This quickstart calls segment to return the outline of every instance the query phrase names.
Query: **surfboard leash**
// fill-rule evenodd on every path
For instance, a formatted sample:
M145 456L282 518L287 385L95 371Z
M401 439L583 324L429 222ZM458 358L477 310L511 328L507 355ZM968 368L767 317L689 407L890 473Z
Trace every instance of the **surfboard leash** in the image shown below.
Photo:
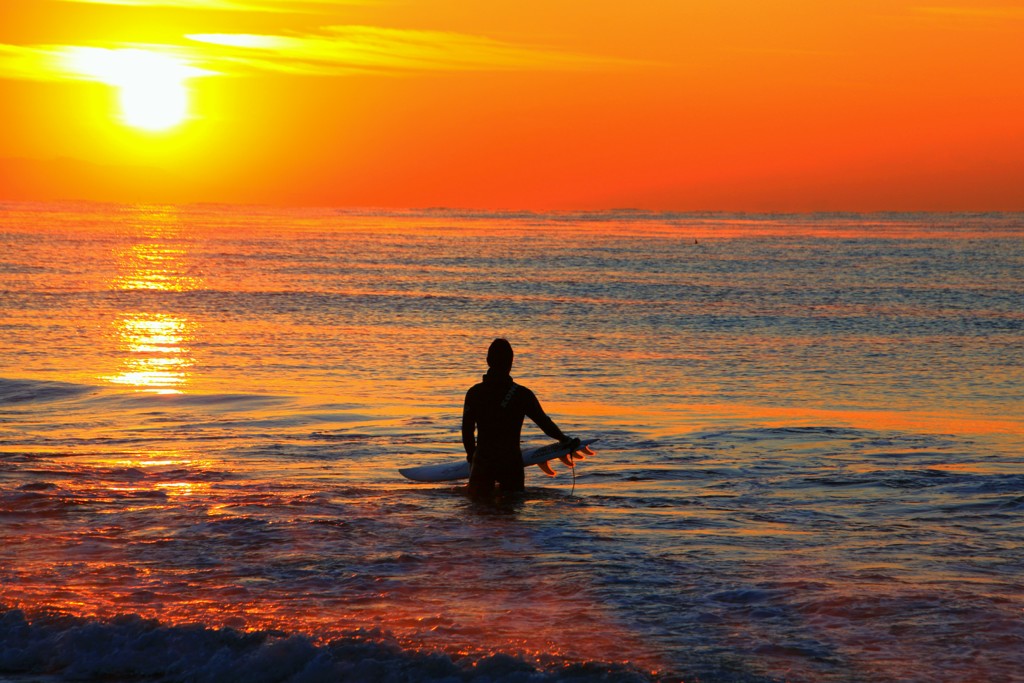
M569 453L569 459L572 464L570 468L572 473L572 486L570 496L574 496L575 487L576 483L576 471L575 467L576 465L575 460L573 457L573 453Z

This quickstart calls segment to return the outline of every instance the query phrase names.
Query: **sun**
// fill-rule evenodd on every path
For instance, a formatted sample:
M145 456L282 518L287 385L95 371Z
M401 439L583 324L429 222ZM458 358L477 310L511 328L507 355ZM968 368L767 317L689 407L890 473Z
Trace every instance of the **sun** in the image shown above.
M185 63L176 56L151 50L131 48L122 49L78 48L68 55L72 67L83 75L117 88L121 122L128 126L146 131L164 131L183 123L189 116L189 99L188 78L207 73Z
M188 117L188 91L184 82L168 78L157 78L152 80L142 80L129 82L119 86L119 100L122 120L125 124L137 128L156 131L168 129L181 123Z

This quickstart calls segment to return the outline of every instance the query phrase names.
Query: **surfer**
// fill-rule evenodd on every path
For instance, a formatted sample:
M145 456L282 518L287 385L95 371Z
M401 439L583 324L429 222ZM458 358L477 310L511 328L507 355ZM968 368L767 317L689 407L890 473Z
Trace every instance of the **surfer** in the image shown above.
M530 417L545 434L561 442L571 441L545 413L534 393L529 389L514 382L510 374L514 355L511 343L500 337L492 342L487 353L488 372L483 377L483 381L470 388L465 397L462 426L463 442L471 468L468 492L474 496L483 496L493 493L496 484L503 493L524 491L524 471L520 446L520 435L525 416Z

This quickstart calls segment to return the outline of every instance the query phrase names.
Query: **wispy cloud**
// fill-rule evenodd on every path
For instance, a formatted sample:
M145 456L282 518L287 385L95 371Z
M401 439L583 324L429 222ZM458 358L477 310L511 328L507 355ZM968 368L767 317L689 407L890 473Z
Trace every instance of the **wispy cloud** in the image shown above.
M4 44L0 44L0 76L7 78L20 78L40 80L38 76L40 63L45 59L44 49Z
M67 59L69 46L51 45L37 45L31 46L0 44L0 78L42 81L87 80L84 76L76 74L69 66Z
M143 50L173 57L194 71L194 75L250 75L267 72L317 76L333 76L357 73L387 74L440 71L583 70L621 67L636 63L627 60L581 54L501 41L485 37L451 32L409 30L364 26L336 26L325 28L314 34L274 35L235 34L198 34L186 36L190 43L183 45L147 45L116 43L93 46L0 44L0 77L46 81L91 80L78 65L84 53L132 49Z
M607 68L629 64L626 60L573 53L501 41L481 36L439 31L406 30L365 26L335 26L325 28L318 34L293 35L197 34L186 36L191 40L213 46L210 56L243 70L270 70L315 75L341 74L356 71L387 72L420 71L551 70Z
M0 78L24 80L57 82L64 81L108 81L102 75L104 64L112 59L120 60L132 52L135 56L151 54L173 59L180 69L181 78L216 75L215 71L198 67L199 57L179 47L163 45L127 45L108 48L65 45L40 45L28 46L0 44Z
M129 7L165 7L196 10L287 13L314 13L327 10L332 7L373 4L379 4L381 0L61 0L64 2L82 4L96 4Z

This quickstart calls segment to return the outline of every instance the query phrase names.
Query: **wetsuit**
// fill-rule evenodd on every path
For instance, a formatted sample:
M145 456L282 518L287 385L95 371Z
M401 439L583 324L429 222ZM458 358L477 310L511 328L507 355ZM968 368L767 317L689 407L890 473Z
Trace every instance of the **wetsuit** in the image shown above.
M524 472L520 447L520 435L525 416L529 416L549 437L562 441L568 439L543 410L534 393L526 387L514 383L509 374L492 371L482 377L484 381L469 388L465 398L462 427L463 442L471 468L469 493L478 495L492 492L496 482L503 492L520 492L524 490Z

